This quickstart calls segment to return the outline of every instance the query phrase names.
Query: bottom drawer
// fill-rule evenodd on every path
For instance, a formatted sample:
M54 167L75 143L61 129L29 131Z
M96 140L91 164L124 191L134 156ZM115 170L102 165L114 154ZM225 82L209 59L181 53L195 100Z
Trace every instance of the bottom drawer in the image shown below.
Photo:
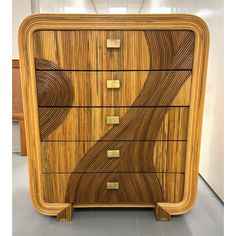
M83 173L79 174L43 174L45 198L45 202L64 203L62 202L81 203L144 203L167 202L179 202L183 199L184 183L184 174L168 173Z

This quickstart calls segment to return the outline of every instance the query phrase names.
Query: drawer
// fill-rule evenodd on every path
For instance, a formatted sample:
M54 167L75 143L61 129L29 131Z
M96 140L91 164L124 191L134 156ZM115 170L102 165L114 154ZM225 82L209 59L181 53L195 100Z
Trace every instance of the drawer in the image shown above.
M184 178L184 174L144 173L86 173L82 174L43 174L44 189L45 189L44 195L46 203L47 202L59 203L68 202L80 204L87 203L131 203L145 203L168 202L179 202L183 199Z
M47 60L42 63L36 64L36 69L46 69L48 70L57 68L65 70L146 70L153 69L157 70L162 69L192 69L194 48L194 33L191 31L159 31L146 30L140 31L120 31L116 30L98 31L80 30L82 31L45 31L41 30L34 33L34 44L35 58L42 60Z
M90 72L80 71L37 71L37 82L38 100L39 106L188 106L190 99L191 71L116 71L111 72L103 71Z
M41 147L42 163L43 173L56 173L61 172L66 173L99 172L158 172L169 173L173 172L180 173L185 173L186 148L187 141L149 141L143 142L133 141L119 142L113 141L109 142L103 141L105 142L42 142Z
M66 108L68 107L54 108L44 107L39 109L39 121L41 140L48 141L89 141L100 140L104 141L109 140L119 141L126 140L135 140L139 141L146 140L186 140L187 138L188 117L189 109L188 107L168 108L150 108L145 107L141 108L132 107L114 108Z

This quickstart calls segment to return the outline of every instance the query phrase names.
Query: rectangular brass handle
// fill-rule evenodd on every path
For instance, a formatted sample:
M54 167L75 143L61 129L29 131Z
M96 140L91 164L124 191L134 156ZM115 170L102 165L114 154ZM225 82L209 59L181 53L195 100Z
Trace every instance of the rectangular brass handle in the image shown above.
M107 88L114 88L112 89L116 88L120 88L120 81L118 80L107 80Z
M107 116L107 124L119 124L120 121L119 116Z
M107 189L111 190L115 190L119 189L119 182L107 182Z
M120 156L120 150L107 150L107 157L110 158L119 158Z
M107 39L107 48L120 48L120 39Z

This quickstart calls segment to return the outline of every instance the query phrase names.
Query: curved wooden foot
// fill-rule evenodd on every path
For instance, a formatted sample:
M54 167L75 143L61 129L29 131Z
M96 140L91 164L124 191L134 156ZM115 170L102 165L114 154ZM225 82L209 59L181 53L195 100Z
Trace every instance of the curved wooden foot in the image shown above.
M72 205L70 205L70 206L61 211L57 216L58 221L67 222L72 220L73 210Z
M154 212L156 220L161 221L170 221L171 219L171 215L162 208L160 207L158 203L156 203L156 207L154 208Z

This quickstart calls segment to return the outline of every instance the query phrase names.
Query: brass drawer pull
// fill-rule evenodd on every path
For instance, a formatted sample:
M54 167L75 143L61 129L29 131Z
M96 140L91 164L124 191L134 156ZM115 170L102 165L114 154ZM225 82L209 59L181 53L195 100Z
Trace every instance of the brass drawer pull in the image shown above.
M111 190L115 190L119 189L119 182L107 182L107 189Z
M107 124L119 124L120 121L119 116L107 116Z
M107 48L120 48L120 39L107 39Z
M120 88L120 81L118 80L107 80L107 88Z
M119 158L120 156L120 150L107 150L107 157L110 158Z

